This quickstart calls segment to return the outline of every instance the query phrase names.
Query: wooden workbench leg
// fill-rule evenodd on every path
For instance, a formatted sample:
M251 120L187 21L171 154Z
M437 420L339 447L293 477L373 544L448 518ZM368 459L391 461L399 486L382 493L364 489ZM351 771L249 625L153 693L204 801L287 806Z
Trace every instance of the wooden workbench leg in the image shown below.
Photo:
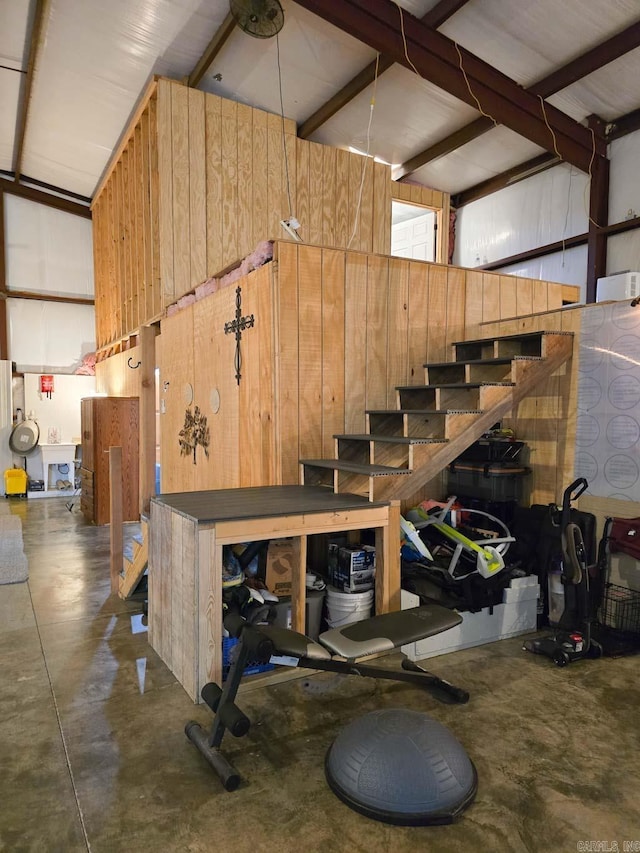
M193 701L200 702L200 690L208 682L213 681L222 687L222 574L223 570L222 547L216 543L215 528L207 530L201 530L198 537L198 592L199 636L197 637L198 651L195 657L197 664L197 685Z
M291 628L295 631L306 634L305 617L306 593L307 538L307 535L302 535L294 538L295 548L295 554L293 570L292 583L291 618Z
M376 528L376 615L400 610L400 501L391 501L389 507L388 526Z
M110 499L110 566L111 594L117 594L119 590L120 578L123 567L123 513L122 490L122 447L112 445L109 449L109 477Z

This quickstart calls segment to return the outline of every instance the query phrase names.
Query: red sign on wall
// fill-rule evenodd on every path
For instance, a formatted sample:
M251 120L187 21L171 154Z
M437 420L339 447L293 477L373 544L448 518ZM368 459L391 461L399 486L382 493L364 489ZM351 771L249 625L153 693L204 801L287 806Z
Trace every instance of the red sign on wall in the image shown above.
M54 390L54 379L53 375L40 375L40 391L42 394L46 394L50 400L52 393Z

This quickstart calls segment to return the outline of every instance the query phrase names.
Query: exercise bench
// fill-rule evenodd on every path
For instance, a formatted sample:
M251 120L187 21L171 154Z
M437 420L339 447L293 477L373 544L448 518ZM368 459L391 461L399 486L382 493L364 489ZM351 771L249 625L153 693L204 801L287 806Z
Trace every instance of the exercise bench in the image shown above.
M231 636L240 637L236 656L223 687L211 682L202 687L201 697L215 715L211 729L208 733L196 722L192 721L185 726L186 735L202 754L218 775L226 791L236 790L242 778L219 750L226 730L236 737L247 735L251 722L235 703L243 672L249 661L278 663L308 669L406 682L425 688L438 700L449 704L466 703L470 697L467 692L428 672L406 657L402 661L402 670L389 669L357 662L362 658L389 651L440 633L459 625L463 618L456 612L435 604L431 604L381 615L323 632L317 642L298 632L271 625L249 625L236 612L225 618L225 625Z

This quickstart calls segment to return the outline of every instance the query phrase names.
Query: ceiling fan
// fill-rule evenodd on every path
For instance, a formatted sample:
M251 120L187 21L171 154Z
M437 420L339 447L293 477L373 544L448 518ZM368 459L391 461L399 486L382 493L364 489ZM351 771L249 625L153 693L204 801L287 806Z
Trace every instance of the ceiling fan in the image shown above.
M279 0L230 0L230 12L240 29L244 32L256 38L266 39L278 35L284 24L284 12Z

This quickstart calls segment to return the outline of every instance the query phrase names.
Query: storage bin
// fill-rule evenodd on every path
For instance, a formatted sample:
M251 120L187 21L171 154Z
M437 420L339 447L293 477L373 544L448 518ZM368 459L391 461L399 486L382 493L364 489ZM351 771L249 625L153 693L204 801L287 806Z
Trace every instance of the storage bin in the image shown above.
M311 639L317 641L320 631L323 605L325 597L325 590L318 590L306 589L305 618L305 634ZM280 597L279 602L275 605L276 613L275 624L283 628L291 629L291 596Z
M4 473L5 487L5 492L7 496L12 495L27 495L27 487L28 479L26 471L20 468L6 469Z
M492 501L521 501L524 479L530 470L526 468L509 468L498 465L475 466L467 463L456 465L448 470L447 487L449 494L459 496L465 496Z
M234 659L234 654L233 649L239 644L239 639L229 637L223 639L223 644L222 648L223 656L223 681L227 677ZM268 663L260 663L253 661L248 661L247 665L244 670L243 674L248 675L266 672L270 671L274 669L274 664Z

